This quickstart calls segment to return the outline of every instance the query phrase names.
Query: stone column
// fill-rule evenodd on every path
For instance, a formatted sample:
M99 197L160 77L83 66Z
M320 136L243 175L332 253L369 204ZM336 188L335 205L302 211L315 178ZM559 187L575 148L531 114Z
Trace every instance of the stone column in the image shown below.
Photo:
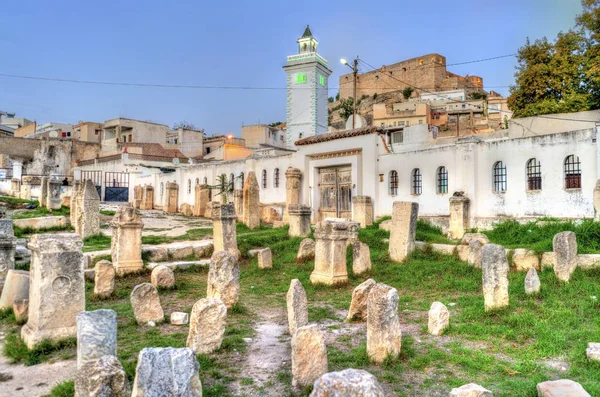
M352 212L353 216L353 220L360 223L361 228L364 228L373 224L373 206L371 197L367 196L354 196L352 199L353 210Z
M292 237L306 237L310 234L311 230L311 223L310 223L312 211L310 207L308 206L296 204L291 204L287 206L287 210L285 214L289 216L289 228L288 235Z
M195 188L194 207L193 214L194 216L203 217L206 215L206 211L210 201L209 196L210 191L208 185L202 184L196 184Z
M398 201L393 203L393 208L392 221L390 235L389 250L390 258L394 261L401 262L413 251L415 244L415 235L419 204L414 202L400 202Z
M470 227L470 214L469 216L470 200L466 197L451 197L449 200L449 210L450 214L449 227L449 237L453 239L460 239Z
M133 207L137 209L140 208L142 199L143 199L143 189L141 185L138 185L134 187L134 192Z
M15 197L19 198L20 194L20 190L21 182L20 178L13 178L11 181L11 194L14 198Z
M596 184L593 193L594 218L595 221L600 221L600 178Z
M77 370L81 369L88 362L100 359L106 355L113 356L117 356L117 316L115 310L105 309L100 309L93 311L83 311L77 314Z
M235 209L236 215L239 221L243 220L243 190L241 189L235 189L233 193L233 198Z
M150 185L144 185L142 195L142 200L140 204L140 209L145 210L152 210L154 205L154 188Z
M31 200L31 187L34 177L30 176L23 176L22 178L22 182L20 192L20 198L22 199Z
M166 204L164 207L165 211L171 213L178 213L178 190L179 188L177 183L173 182L168 182L166 185Z
M289 213L290 205L295 205L299 204L300 200L300 192L302 172L299 168L288 167L285 173L286 179L286 210L283 215L283 222L285 223L289 222Z
M16 246L16 241L13 230L13 221L10 219L0 219L0 291L2 291L9 270L14 269L14 261Z
M484 307L485 311L489 311L502 308L509 305L509 300L508 289L509 283L508 279L509 265L506 256L506 248L495 244L485 244L482 250L482 280L484 299Z
M77 336L76 317L78 313L85 310L85 287L82 248L82 241L80 237L73 234L43 234L31 236L28 247L32 252L30 271L30 285L28 321L21 331L21 335L26 344L30 349L44 339L54 341Z
M143 269L143 262L141 256L141 243L143 224L137 210L130 206L120 206L111 222L112 232L112 240L111 244L112 258L112 263L115 268L117 275L121 276L129 273L136 272Z
M62 181L58 180L59 179L49 178L48 183L47 202L46 202L48 209L54 210L55 209L60 209L62 205L62 201L60 195L61 191Z
M238 250L236 232L236 215L233 203L223 204L216 202L212 202L213 235L214 252L233 250Z
M71 225L75 230L77 234L78 209L79 193L80 195L81 184L79 180L75 180L74 183L71 194L70 220ZM47 183L47 177L46 179L46 185ZM46 189L47 192L47 186ZM46 196L41 196L44 197Z
M311 282L314 284L320 283L328 285L332 285L346 283L348 279L346 263L346 248L348 239L352 228L356 228L356 225L348 222L339 222L325 221L318 224L315 233L316 240L315 259L315 267L310 277Z
M85 239L86 237L100 233L99 212L99 204L100 200L94 183L88 179L83 182L77 198L77 220L76 233L80 235L82 239Z
M46 176L42 176L41 179L40 187L39 204L40 207L47 207L46 200L48 189L48 179L50 179ZM73 198L74 194L74 190L75 188L74 187L71 194L71 198Z
M398 313L398 302L399 300L398 291L394 288L385 284L379 283L371 288L367 300L367 352L371 361L377 364L381 364L388 356L394 359L398 357L401 351L401 339L402 335Z
M243 223L250 229L258 228L260 225L260 208L259 185L254 171L249 171L243 189Z

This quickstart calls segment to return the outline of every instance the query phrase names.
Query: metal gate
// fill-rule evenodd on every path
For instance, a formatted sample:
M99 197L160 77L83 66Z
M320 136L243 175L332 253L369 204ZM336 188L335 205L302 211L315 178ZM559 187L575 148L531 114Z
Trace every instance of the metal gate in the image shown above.
M98 195L101 200L102 196L101 192L102 188L102 171L81 171L81 182L83 182L88 179L92 181L94 184L96 188Z
M129 184L129 173L109 172L105 172L105 201L128 202Z
M350 165L345 167L325 168L319 170L320 207L319 208L320 220L330 217L344 218L351 219L352 204L352 178Z

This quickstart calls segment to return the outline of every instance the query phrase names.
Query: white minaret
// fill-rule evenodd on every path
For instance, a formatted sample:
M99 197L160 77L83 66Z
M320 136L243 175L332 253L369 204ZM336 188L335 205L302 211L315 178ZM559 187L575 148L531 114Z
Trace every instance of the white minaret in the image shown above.
M324 133L328 131L328 78L332 72L328 67L327 61L317 53L318 41L313 37L308 24L303 35L297 40L298 46L298 54L287 57L287 64L283 68L287 75L286 93L287 101L286 122L287 120L286 148L294 149L294 142L299 139Z

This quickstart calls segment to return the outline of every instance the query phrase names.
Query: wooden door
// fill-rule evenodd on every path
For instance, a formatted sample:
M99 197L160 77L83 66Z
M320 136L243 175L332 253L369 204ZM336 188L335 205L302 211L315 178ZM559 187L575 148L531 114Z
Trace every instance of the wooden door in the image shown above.
M319 188L320 194L319 221L329 217L351 219L352 204L352 178L350 165L342 167L324 168L319 170Z

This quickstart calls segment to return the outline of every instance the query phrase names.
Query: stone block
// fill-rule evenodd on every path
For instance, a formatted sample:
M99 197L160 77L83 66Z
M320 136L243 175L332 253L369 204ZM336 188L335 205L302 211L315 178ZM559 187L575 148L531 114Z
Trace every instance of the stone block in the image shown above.
M367 320L367 302L369 294L372 287L377 283L372 279L368 279L359 285L353 290L351 302L348 314L345 321L363 321Z
M238 261L235 255L227 251L217 251L212 255L207 282L207 298L217 298L221 299L228 309L234 306L237 302L239 298L239 292L240 288L239 281L240 273Z
M260 226L260 191L258 182L254 171L249 171L243 187L243 223L251 230Z
M115 286L115 275L116 273L112 263L106 260L102 260L96 263L94 273L94 294L102 298L108 298L113 294Z
M306 237L310 234L311 230L311 221L312 209L308 206L296 204L289 204L288 207L288 216L289 226L288 235L291 237Z
M187 347L191 348L197 354L208 354L212 353L220 348L223 340L227 317L227 309L224 303L218 298L203 298L196 302L191 312L190 327L187 340Z
M315 241L309 238L306 238L301 241L296 260L301 261L314 259L315 255L315 245L316 247Z
M432 335L436 336L440 336L449 325L449 312L447 308L443 303L439 302L433 302L430 308L428 315L428 332Z
M234 206L232 203L228 204L224 204L213 202L211 207L213 224L213 238L214 250L215 252L233 249L233 250L237 250L236 223L237 218L235 212Z
M415 236L419 205L413 202L394 202L393 206L392 225L390 235L389 251L390 257L393 261L401 262L406 259L409 254L413 251L415 244Z
M170 323L173 325L185 325L189 323L189 317L187 313L183 312L172 312L170 316Z
M17 323L21 324L26 322L28 317L29 301L28 299L18 299L20 300L15 300L12 307Z
M84 364L101 358L106 355L117 356L117 316L115 310L105 309L101 309L93 311L83 311L77 314L77 367L79 371Z
M531 268L538 270L540 269L540 261L538 255L534 251L526 249L522 249L518 248L513 250L512 257L512 263L516 271L527 271Z
M29 287L30 279L29 272L25 271L10 269L7 273L6 280L0 296L0 309L5 309L13 307L13 304L18 300L25 300L29 299Z
M567 231L559 233L553 238L553 251L555 254L556 260L554 270L557 277L560 281L568 282L572 273L577 266L577 244L576 237L574 232Z
M401 349L401 339L402 335L398 313L398 293L396 289L387 285L379 283L372 287L367 300L367 352L371 361L377 364L381 364L387 357L395 358L399 356Z
M258 260L258 268L261 269L269 269L273 267L272 258L272 253L270 248L265 248L260 250L257 254Z
M474 383L470 383L457 388L452 389L448 396L449 397L494 397L490 391L479 385Z
M504 247L494 244L487 244L483 247L482 258L484 306L486 311L498 309L505 307L509 305L508 287L508 277L509 267Z
M307 298L306 293L301 283L298 279L292 279L286 297L288 323L290 335L294 335L295 331L299 328L308 324L308 319Z
M107 355L95 360L89 361L78 370L75 379L75 396L80 397L128 397L132 394L127 376L119 360L115 356Z
M371 197L367 196L353 196L352 199L352 219L355 221L360 223L360 227L364 228L373 224L373 205Z
M456 197L454 196L449 198L449 210L450 214L449 225L449 229L448 233L450 238L455 239L461 239L466 231L470 228L470 200L465 197Z
M355 369L347 369L340 371L327 373L323 375L314 383L314 387L310 397L383 397L386 395L383 389L375 377L367 371Z
M591 397L579 383L566 379L559 379L561 380L547 381L538 383L536 387L538 393L538 397Z
M540 280L536 271L534 267L531 267L527 273L524 283L525 291L527 295L532 294L539 293L540 289Z
M138 324L142 325L146 324L150 321L157 323L164 321L164 314L156 288L150 283L143 283L135 286L130 296L131 303L135 318Z
M352 268L353 274L358 275L362 274L371 270L371 263L370 250L368 245L362 242L358 241L353 244L353 263Z
M192 216L193 214L193 208L190 204L184 203L180 206L180 208L179 212L186 216Z
M317 325L313 324L298 328L292 337L291 347L292 353L292 386L301 388L313 385L318 378L327 372L328 368L327 354L324 335L319 329Z
M111 250L112 254L112 263L118 276L122 276L128 274L137 272L143 269L142 252L142 235L143 223L137 210L130 206L119 206L111 222L112 232Z
M157 288L172 288L175 284L175 278L173 270L167 266L163 265L159 265L152 270L151 277L151 283Z
M319 283L329 285L333 285L346 283L348 279L346 264L346 249L347 243L353 228L357 228L357 224L348 222L328 221L323 221L318 224L315 233L316 240L315 257L315 267L311 274L310 279L313 284Z

